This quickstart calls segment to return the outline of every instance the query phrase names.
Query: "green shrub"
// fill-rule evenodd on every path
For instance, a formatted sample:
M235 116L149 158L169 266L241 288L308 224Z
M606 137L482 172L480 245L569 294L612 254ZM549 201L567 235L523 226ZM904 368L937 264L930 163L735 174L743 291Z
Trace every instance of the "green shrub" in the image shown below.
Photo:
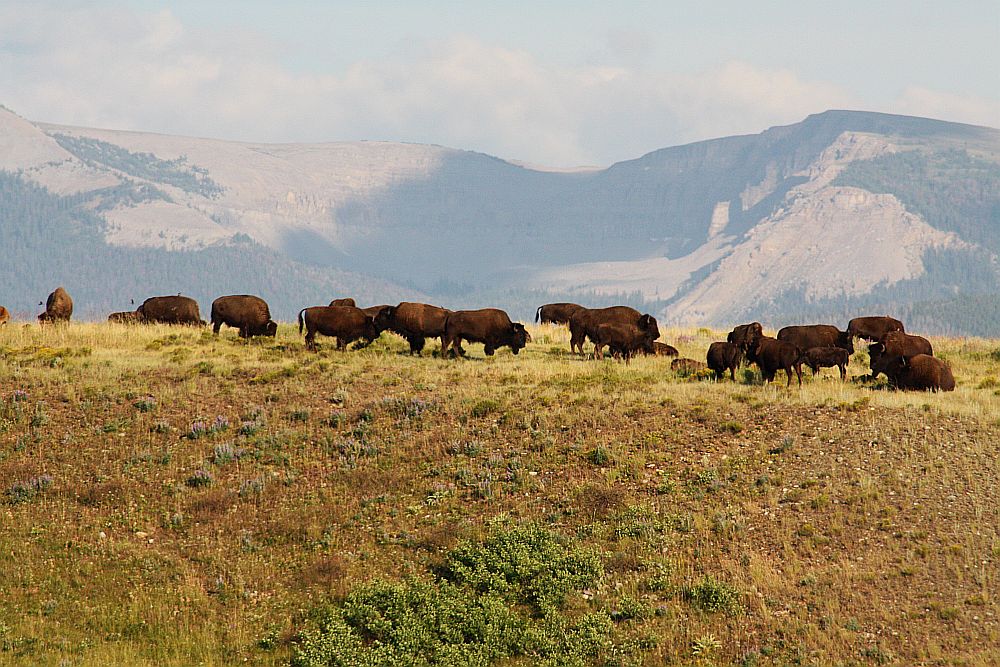
M706 574L701 580L691 586L686 587L684 591L684 598L695 607L710 613L724 612L729 615L736 615L741 609L739 592L732 585L714 578Z

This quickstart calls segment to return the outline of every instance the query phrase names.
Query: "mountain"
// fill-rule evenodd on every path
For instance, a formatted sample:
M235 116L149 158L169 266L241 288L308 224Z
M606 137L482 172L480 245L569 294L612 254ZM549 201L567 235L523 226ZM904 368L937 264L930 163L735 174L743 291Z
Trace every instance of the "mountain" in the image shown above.
M671 323L723 325L752 318L776 324L829 318L838 323L859 312L893 312L929 331L984 334L1000 323L999 307L984 307L1000 285L1000 131L942 121L865 112L829 111L754 135L730 137L665 149L603 169L544 171L478 153L435 146L378 142L303 144L255 144L34 123L0 109L0 185L8 194L0 204L0 237L16 261L1 298L25 310L61 281L97 314L153 293L192 293L206 304L218 293L254 291L268 298L282 317L342 293L369 303L422 297L453 307L498 305L523 318L547 300L578 300L589 304L632 303ZM81 258L68 246L56 263L52 249L69 237L92 248ZM41 209L60 212L40 219Z

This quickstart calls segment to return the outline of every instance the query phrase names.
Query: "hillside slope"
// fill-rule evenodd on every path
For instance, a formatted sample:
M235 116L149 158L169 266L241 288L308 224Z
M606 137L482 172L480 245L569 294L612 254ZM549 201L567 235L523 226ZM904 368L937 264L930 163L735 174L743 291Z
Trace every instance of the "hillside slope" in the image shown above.
M374 142L268 145L32 123L0 109L0 167L72 201L81 214L93 216L108 247L189 253L250 242L270 253L264 264L287 261L319 271L339 270L344 288L380 301L418 292L456 306L493 302L527 318L537 300L629 300L671 322L722 324L749 318L838 317L865 308L929 312L922 304L991 293L1000 288L996 261L1000 243L1000 131L940 121L864 112L830 111L755 135L729 137L661 150L599 170L553 172L531 169L486 155L435 146ZM955 333L992 327L977 309L963 309L963 315L927 325ZM281 302L286 312L303 304Z

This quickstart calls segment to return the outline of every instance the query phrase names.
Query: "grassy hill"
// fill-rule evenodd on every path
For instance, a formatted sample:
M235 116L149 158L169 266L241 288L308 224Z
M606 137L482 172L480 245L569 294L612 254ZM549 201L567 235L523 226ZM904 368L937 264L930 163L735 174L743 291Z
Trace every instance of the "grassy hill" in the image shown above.
M240 342L231 330L218 338L194 329L76 324L46 329L12 323L0 332L0 662L15 664L416 664L415 654L432 664L581 665L996 664L1000 659L1000 456L1000 342L982 339L933 339L935 350L953 365L959 388L951 394L897 393L861 380L842 383L828 371L798 387L763 386L751 371L734 383L673 375L665 359L595 362L569 356L567 333L558 327L532 327L533 343L516 357L504 350L487 360L477 344L461 362L403 355L405 343L389 334L363 351L306 353L297 332L283 324L275 341ZM720 333L705 330L665 331L684 356L699 358ZM863 352L850 367L852 377L867 371Z

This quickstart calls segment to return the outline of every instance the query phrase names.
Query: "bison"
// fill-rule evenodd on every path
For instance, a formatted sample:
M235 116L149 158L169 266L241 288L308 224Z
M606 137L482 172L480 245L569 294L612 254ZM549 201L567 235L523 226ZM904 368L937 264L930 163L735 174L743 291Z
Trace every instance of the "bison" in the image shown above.
M739 345L729 342L713 342L710 346L707 352L707 364L708 368L715 372L717 380L721 380L726 370L730 371L731 379L735 382L735 370L740 366L743 355L743 350Z
M395 306L388 306L381 309L374 317L379 330L390 330L406 339L410 347L410 353L419 355L424 346L426 338L440 337L442 341L442 354L444 349L445 322L451 310L428 304L409 302L403 302Z
M894 318L886 316L871 316L869 317L859 317L850 320L847 328L847 332L849 336L872 341L878 341L887 333L893 331L906 332L902 322Z
M683 374L692 374L705 369L706 367L705 363L693 359L685 358L678 358L671 361L671 370Z
M344 350L348 343L361 339L371 342L378 338L381 332L377 326L373 317L368 316L359 308L352 306L316 306L303 309L298 315L299 334L306 328L305 342L307 349L316 351L315 337L317 333L336 338L337 349Z
M338 298L331 301L328 305L330 307L347 306L356 307L356 301L352 298L348 297L346 298Z
M814 376L820 368L829 368L836 367L839 369L841 380L846 379L846 369L849 362L849 353L846 349L836 346L819 346L808 348L805 352L805 363L812 371Z
M801 366L804 359L802 351L796 345L765 336L761 336L747 354L747 360L758 365L766 382L773 382L777 370L785 370L788 379L787 386L790 387L793 371L797 376L800 387L802 382L802 375Z
M10 314L7 308L3 306L0 306L0 326L6 325L10 318Z
M665 343L657 341L653 341L652 345L653 347L653 354L657 356L671 356L675 357L679 356L679 351L674 347Z
M738 325L727 335L727 342L733 343L742 348L744 354L747 354L759 338L763 336L762 325L758 322L747 323L749 324Z
M598 327L602 324L615 324L632 325L643 331L653 340L659 337L659 332L655 318L648 314L641 314L635 309L625 306L614 306L609 308L591 309L581 307L571 316L569 324L571 335L571 351L583 354L583 345L587 338L594 341L597 334Z
M238 329L240 338L249 338L255 336L264 336L275 337L277 330L277 323L271 319L268 305L262 298L252 295L230 295L219 297L213 301L211 311L211 320L214 335L218 335L223 324Z
M559 324L568 324L572 315L583 307L577 304L561 302L563 303L544 304L536 309L535 322Z
M49 322L69 322L71 318L73 310L73 301L64 288L61 286L48 295L45 305L46 307L45 312L39 314L37 319L42 323Z
M487 356L492 356L495 350L503 346L509 346L515 356L531 339L523 324L512 322L505 311L493 308L449 312L446 318L444 335L442 337L442 358L446 357L450 347L456 356L462 356L461 341L484 343L484 351Z
M136 311L140 320L149 323L177 324L199 326L206 326L205 322L200 318L199 307L196 301L189 297L177 295L153 297L147 298Z
M846 332L840 331L836 326L823 324L788 326L778 331L776 338L795 345L802 350L806 350L816 347L838 347L844 349L850 354L854 354L853 336Z
M955 380L949 365L939 359L926 354L918 354L909 358L898 356L891 357L886 364L885 371L892 385L898 389L909 390L953 391L955 387Z
M131 324L136 324L140 322L140 315L135 311L124 311L122 312L117 312L111 313L108 317L108 323Z
M598 326L594 342L595 347L594 356L599 359L603 357L603 349L606 345L611 351L613 356L623 358L627 363L635 354L640 352L650 354L654 353L653 341L649 338L648 332L631 325L605 323Z
M392 307L387 304L381 304L383 305L378 305L366 307L361 309L367 315L373 317L377 316L382 309Z
M896 357L909 358L921 353L932 357L932 346L924 337L910 335L899 332L889 332L879 342L868 345L870 361L870 368L874 378L883 372L888 376L888 366Z

